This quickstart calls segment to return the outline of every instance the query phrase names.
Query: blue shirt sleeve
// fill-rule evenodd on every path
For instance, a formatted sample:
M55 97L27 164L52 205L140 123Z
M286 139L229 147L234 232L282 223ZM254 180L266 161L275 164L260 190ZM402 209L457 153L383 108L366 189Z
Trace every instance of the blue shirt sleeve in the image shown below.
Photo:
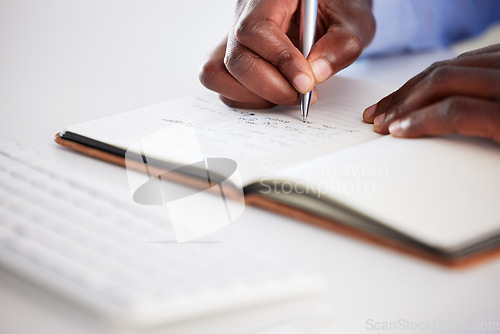
M412 52L441 47L445 47L456 41L477 35L483 31L494 22L500 22L500 0L374 0L373 10L377 24L377 29L373 42L365 49L364 56L369 56L392 53Z

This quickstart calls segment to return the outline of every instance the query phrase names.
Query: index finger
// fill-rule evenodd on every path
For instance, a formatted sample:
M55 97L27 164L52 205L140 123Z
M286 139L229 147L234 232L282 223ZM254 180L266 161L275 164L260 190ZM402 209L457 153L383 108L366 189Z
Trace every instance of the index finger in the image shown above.
M448 66L467 67L475 68L479 73L481 69L496 68L500 68L500 47L492 48L479 49L477 53L471 54L464 54L454 59L442 61L434 63L423 71L411 79L396 91L381 100L376 104L367 108L363 113L363 117L365 122L373 123L375 118L379 115L387 112L396 106L400 104L410 96L416 87L430 77L434 76Z
M314 88L314 76L306 59L286 34L290 26L294 14L298 6L298 0L286 1L288 0L251 0L247 4L235 26L234 33L235 39L244 46L276 67L279 71L294 87L299 93L306 93L310 91Z

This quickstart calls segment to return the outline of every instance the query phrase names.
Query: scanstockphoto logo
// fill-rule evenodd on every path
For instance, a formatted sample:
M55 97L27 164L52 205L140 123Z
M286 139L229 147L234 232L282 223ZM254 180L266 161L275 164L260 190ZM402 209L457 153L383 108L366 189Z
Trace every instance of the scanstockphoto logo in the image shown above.
M437 319L430 319L416 320L403 318L384 321L372 319L366 319L365 324L365 330L377 333L452 333L500 333L500 321L477 321L473 322L459 321L453 321Z
M358 194L374 194L377 189L377 183L382 179L388 178L390 173L388 164L363 160L355 162L320 163L314 164L295 165L291 164L287 165L274 162L270 160L263 160L260 166L261 173L265 176L260 183L261 188L260 193L265 194L271 193L282 194L288 194L292 193L301 194L305 194L316 197L321 198L322 194L329 193Z
M127 150L125 156L128 183L134 202L145 205L158 205L165 206L172 225L175 236L178 242L183 242L198 238L216 231L235 221L243 212L245 207L243 191L237 163L231 159L219 158L208 158L204 156L193 123L189 122L179 122L143 137L132 144ZM173 164L165 164L166 158ZM179 183L188 185L190 187L183 186Z

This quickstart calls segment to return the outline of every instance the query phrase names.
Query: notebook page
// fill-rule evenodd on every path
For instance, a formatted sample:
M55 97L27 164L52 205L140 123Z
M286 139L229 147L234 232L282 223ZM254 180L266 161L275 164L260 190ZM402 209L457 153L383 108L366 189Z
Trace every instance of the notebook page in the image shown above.
M366 124L362 121L362 113L364 109L389 93L389 89L353 79L336 77L319 87L320 97L318 103L312 106L306 124L301 121L299 107L278 107L266 110L250 110L236 109L225 106L214 93L201 97L188 97L68 127L68 131L125 149L141 138L164 128L181 124L194 128L204 156L218 158L229 158L237 162L244 186L254 182L269 173L309 159L379 137L372 129L372 125ZM180 153L175 156L159 156L163 160L182 164L184 156ZM182 141L177 141L174 145L179 145L178 151L182 152Z
M347 150L315 159L286 171L276 177L309 187L312 192L319 189L322 198L330 198L364 214L394 229L440 249L451 251L473 244L485 238L500 234L500 212L497 207L500 196L500 179L497 174L500 169L500 145L485 140L455 136L417 139L398 139L387 136L357 146Z

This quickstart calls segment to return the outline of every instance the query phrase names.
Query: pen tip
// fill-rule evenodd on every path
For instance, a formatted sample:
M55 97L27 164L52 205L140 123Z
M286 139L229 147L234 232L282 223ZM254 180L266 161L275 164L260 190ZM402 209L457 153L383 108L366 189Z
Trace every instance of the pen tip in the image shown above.
M300 98L300 108L302 119L302 120L305 124L307 117L311 101L312 93L312 91L308 93L303 95L301 93Z

